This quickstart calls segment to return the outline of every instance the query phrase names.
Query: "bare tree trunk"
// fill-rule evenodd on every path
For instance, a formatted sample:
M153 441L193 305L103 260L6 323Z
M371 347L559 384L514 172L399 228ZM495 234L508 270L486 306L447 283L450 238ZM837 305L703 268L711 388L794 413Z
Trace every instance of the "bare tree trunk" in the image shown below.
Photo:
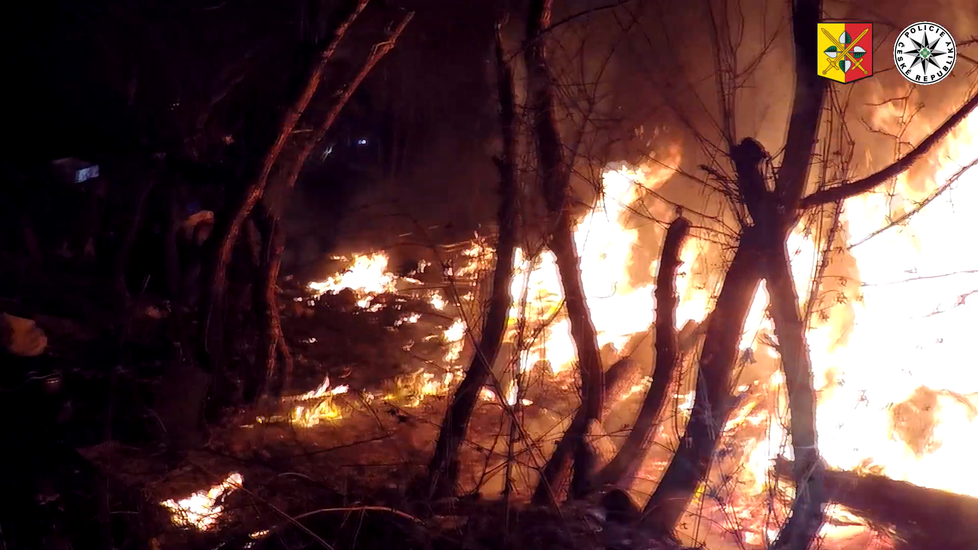
M696 392L690 418L675 454L652 496L644 508L643 523L663 534L671 534L692 499L694 493L709 471L715 449L730 413L733 401L731 376L737 359L738 346L751 303L761 279L759 229L752 226L745 229L739 246L726 275L706 332L697 375Z
M335 28L330 39L324 41L317 60L309 69L305 85L284 114L279 125L279 132L263 159L257 175L247 186L238 200L228 210L217 217L213 233L208 242L208 256L205 260L202 276L204 282L199 308L202 351L206 358L211 353L210 344L223 342L221 317L213 311L223 301L227 284L226 274L234 246L238 239L242 227L257 202L263 194L271 171L293 131L319 86L323 71L349 27L366 6L369 0L350 0L344 3L339 14L341 21Z
M589 312L581 276L580 263L573 236L574 227L569 206L569 187L570 170L564 161L563 148L555 118L555 100L550 71L546 57L545 41L541 34L550 24L552 0L532 0L530 4L524 51L527 74L527 91L528 107L531 114L543 194L552 221L549 247L555 256L574 342L576 346L581 377L583 418L581 422L573 422L568 431L574 450L575 471L587 476L593 469L594 458L586 442L587 429L591 422L600 420L603 406L604 378L596 332ZM583 485L584 478L579 478L577 484Z
M655 361L653 380L631 431L614 457L598 474L596 482L601 485L612 485L622 488L628 487L646 454L654 436L654 427L659 419L680 358L675 326L678 301L675 283L677 270L681 264L680 255L689 227L689 221L679 216L670 226L666 233L656 282Z
M478 347L465 376L453 396L441 428L432 459L428 467L425 489L429 498L453 495L458 475L458 453L480 390L487 382L505 334L512 300L510 290L517 237L516 226L518 186L516 167L515 106L512 71L505 61L501 37L497 30L496 45L497 85L500 107L500 120L503 144L502 154L496 161L500 176L500 202L497 215L498 235L492 292Z
M259 342L255 361L251 372L245 377L244 390L244 400L249 403L254 403L259 399L275 376L277 351L283 348L288 355L288 348L283 341L283 337L277 299L277 281L285 244L284 234L279 220L269 209L259 206L253 214L262 241L257 280L253 286L253 302L259 326ZM284 386L285 373L283 368L282 379L273 393L279 395Z
M578 434L582 430L586 432L589 427L584 408L580 407L576 412L569 427L558 442L553 453L544 467L540 479L532 497L532 503L539 505L550 505L556 507L559 499L562 495L572 454L575 450ZM630 375L636 371L635 362L626 357L613 364L605 374L605 394L603 398L606 405L602 411L601 418L609 412L610 398L623 390L633 379ZM591 464L583 464L575 460L570 495L576 499L582 498L590 492L592 471L583 469Z
M804 550L812 546L823 521L824 494L822 468L817 447L816 418L816 403L810 357L806 339L806 327L800 315L800 308L791 273L786 241L797 220L798 206L806 187L817 138L822 105L826 87L825 80L817 75L817 39L812 31L821 17L822 7L821 0L794 0L792 4L792 21L795 52L795 92L786 143L784 160L778 171L777 190L779 210L767 214L777 225L777 230L766 233L771 237L765 249L765 274L788 393L792 444L796 459L795 468L796 495L789 518L772 548Z
M802 199L805 190L819 124L821 107L826 85L815 73L816 39L811 33L821 14L821 0L794 0L792 5L796 66L796 85L783 162L777 173L776 193L768 193L762 178L739 153L760 145L748 139L731 153L737 169L738 186L755 225L746 227L711 318L700 363L697 391L690 420L675 456L646 508L645 522L665 533L672 532L696 489L708 473L711 458L730 412L730 379L741 329L760 276L768 278L778 338L783 340L783 366L788 383L794 452L804 463L794 466L798 496L789 519L774 548L808 549L821 523L824 498L815 435L815 411L810 360L784 243L803 209L844 199L865 192L908 169L978 105L977 94L915 150L883 170L866 178L817 192Z
M823 520L823 506L825 502L823 483L824 468L818 453L815 419L816 401L810 356L805 335L806 328L799 311L797 295L791 273L787 248L783 240L779 243L769 245L765 259L765 271L776 335L786 377L786 385L789 397L791 438L794 455L796 494L789 520L779 536L780 548L807 549L816 536Z

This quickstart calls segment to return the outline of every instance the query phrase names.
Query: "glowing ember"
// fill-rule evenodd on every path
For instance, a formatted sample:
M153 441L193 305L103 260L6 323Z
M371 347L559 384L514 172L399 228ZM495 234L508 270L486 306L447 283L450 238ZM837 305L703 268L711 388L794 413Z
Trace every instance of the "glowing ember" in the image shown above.
M172 520L176 525L195 528L199 530L208 530L216 523L223 511L223 506L217 503L222 497L241 486L244 478L238 473L231 473L223 482L204 491L200 491L180 500L168 500L161 502L161 505L171 511Z
M429 303L436 309L440 311L444 310L446 303L440 293L435 292L431 295L429 299Z

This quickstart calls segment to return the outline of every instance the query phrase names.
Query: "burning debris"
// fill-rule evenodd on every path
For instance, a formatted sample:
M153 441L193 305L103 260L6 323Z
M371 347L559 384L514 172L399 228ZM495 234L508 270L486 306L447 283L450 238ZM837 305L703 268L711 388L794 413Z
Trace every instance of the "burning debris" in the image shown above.
M243 484L243 476L238 473L232 473L222 482L204 490L199 491L187 497L178 500L170 499L159 503L171 512L172 521L179 526L205 531L210 529L216 525L224 510L223 503L224 498Z

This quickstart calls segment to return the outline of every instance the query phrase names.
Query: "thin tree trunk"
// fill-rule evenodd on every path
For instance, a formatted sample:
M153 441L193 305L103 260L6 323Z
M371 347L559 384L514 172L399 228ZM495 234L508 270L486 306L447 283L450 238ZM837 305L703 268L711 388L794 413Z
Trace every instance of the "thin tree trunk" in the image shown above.
M253 216L261 236L261 249L257 280L253 286L253 301L259 327L259 341L255 362L249 375L245 377L244 398L247 403L255 403L265 391L269 383L275 379L277 352L281 346L287 351L287 346L283 341L283 337L277 299L277 281L285 243L280 221L269 209L259 206L255 211ZM279 395L284 386L284 372L274 394Z
M652 496L644 508L643 523L665 536L672 533L692 499L694 493L709 471L715 449L730 414L733 402L731 377L738 354L738 347L751 303L761 280L760 247L759 239L761 232L756 226L745 227L741 241L726 275L706 332L698 370L696 392L690 418L675 454Z
M804 190L816 138L825 83L815 73L815 41L810 32L821 15L821 0L793 0L793 25L796 53L796 86L783 163L777 174L776 193L769 193L757 163L765 160L766 154L754 140L746 140L731 151L738 178L738 187L754 222L753 226L747 227L726 277L707 334L702 353L692 414L679 447L659 486L646 506L646 522L666 534L673 531L697 488L708 474L713 455L731 411L731 377L743 324L764 268L762 258L772 253L772 242L783 246L796 218L798 202ZM798 371L803 365L785 364L786 378L805 379ZM800 410L798 417L814 431L814 413L806 414ZM811 515L800 514L806 521L812 519ZM793 304L797 314L797 296ZM718 327L722 319L725 327Z
M292 357L282 331L277 302L277 281L286 242L285 229L277 213L285 210L288 200L305 163L314 149L322 140L344 107L362 82L380 60L391 50L413 16L409 12L391 31L384 42L375 45L358 71L333 98L331 106L315 125L316 130L311 136L294 144L295 156L285 155L278 160L287 164L278 172L282 188L281 204L274 208L262 205L255 217L263 237L263 258L260 264L255 296L261 333L259 351L254 367L251 383L245 386L245 399L252 403L259 399L276 373L276 355L280 356L283 367L273 393L279 396L290 387L292 372Z
M590 425L583 407L577 410L569 428L565 431L544 468L532 498L534 504L556 506L563 492L567 471L570 466L572 453L576 450L577 436L582 430L586 432ZM605 405L601 417L609 412L612 397L624 390L632 380L631 374L637 370L634 361L626 357L613 364L605 375L605 394L603 398ZM578 499L589 493L592 471L583 469L591 464L577 462L576 457L573 465L575 475L571 484L571 498Z
M978 105L977 94L915 150L883 170L861 180L814 193L803 199L819 125L821 107L826 85L815 73L816 39L810 32L821 16L821 0L794 0L792 4L796 70L795 93L782 166L777 171L776 192L772 196L745 175L738 165L738 186L756 225L746 228L713 313L702 353L693 412L679 449L647 506L644 522L667 533L673 530L696 489L708 473L711 458L730 412L730 375L734 363L740 331L761 274L769 279L777 335L789 342L782 358L786 377L794 387L789 395L794 453L807 463L795 467L798 496L789 519L774 548L808 549L821 523L823 495L815 437L814 395L811 389L812 373L799 310L784 246L801 210L863 193L908 169ZM761 261L771 257L780 259L775 263ZM719 318L726 323L719 328Z
M806 188L818 133L822 105L827 82L817 75L817 39L812 30L822 16L822 0L794 0L792 4L792 22L795 53L795 92L786 143L784 160L778 171L777 191L779 211L768 213L773 221L776 217L777 230L767 232L769 239L764 251L766 279L788 392L792 445L796 459L796 495L789 518L773 546L779 549L805 550L811 546L823 522L824 495L822 465L818 455L816 425L816 399L805 325L800 315L800 308L791 273L786 241L796 222L800 200Z
M666 233L656 282L655 361L653 380L631 431L614 457L598 474L596 482L600 485L612 485L622 488L628 487L646 454L654 436L654 428L659 419L680 358L675 326L678 301L675 282L677 270L681 264L680 255L689 227L689 222L680 216L670 226Z
M331 37L325 41L316 61L309 69L305 85L284 114L280 122L278 134L263 158L258 174L247 186L238 200L224 213L217 217L213 233L208 243L208 252L203 271L203 285L200 303L201 342L205 358L210 354L210 343L223 341L220 317L213 310L223 301L227 284L226 274L233 250L243 225L257 202L263 194L271 171L293 131L319 86L323 71L349 27L366 6L369 0L351 0L344 3L339 14L341 21L334 29Z
M799 311L798 298L792 276L787 248L783 240L779 243L771 243L765 258L765 273L775 331L786 376L785 380L789 398L791 439L795 458L794 465L796 492L789 521L779 536L777 547L805 550L815 538L822 523L825 498L823 485L824 469L818 453L815 421L816 401L810 356L805 335L805 325Z
M586 441L587 429L592 421L599 421L602 413L604 377L595 330L587 304L581 276L580 263L573 236L574 225L569 207L570 171L564 160L563 149L555 118L555 100L550 71L546 56L545 41L541 34L550 24L552 0L531 0L529 8L524 55L527 73L527 91L528 107L531 114L543 194L552 221L549 247L555 256L571 328L571 334L576 346L581 377L583 422L572 422L569 435L574 449L575 471L591 473L594 460ZM578 484L583 485L583 479L578 479Z
M500 202L497 215L498 235L492 292L482 330L482 336L471 364L453 397L442 424L434 453L428 468L424 487L429 498L453 495L458 475L458 454L480 390L487 382L506 331L512 299L510 290L517 237L516 224L518 188L516 167L515 106L512 70L505 62L501 37L497 31L496 44L497 86L499 98L503 149L496 161L500 176Z

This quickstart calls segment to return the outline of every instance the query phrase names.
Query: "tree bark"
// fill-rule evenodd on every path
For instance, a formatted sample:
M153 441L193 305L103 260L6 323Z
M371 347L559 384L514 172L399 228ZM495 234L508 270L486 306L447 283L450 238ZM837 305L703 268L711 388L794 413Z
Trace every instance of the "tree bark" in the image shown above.
M600 420L603 406L604 382L596 331L591 319L582 282L579 259L573 235L574 226L569 208L570 172L564 161L563 148L555 118L555 101L550 70L547 62L545 42L540 35L549 25L553 0L531 0L529 8L524 55L527 73L527 91L528 109L531 115L543 195L552 222L549 247L555 256L574 342L576 346L581 377L583 421L572 424L569 430L574 449L575 472L591 472L593 460L586 441L587 429L591 422Z
M670 226L666 233L655 288L656 307L655 328L655 364L652 382L632 429L614 458L599 472L596 482L600 485L612 485L627 489L646 454L654 436L654 428L659 418L680 359L675 324L678 301L675 282L677 270L681 264L680 255L689 227L689 221L679 216Z
M815 435L815 397L812 388L811 364L785 247L786 238L804 209L863 193L906 170L978 105L978 97L972 99L918 148L883 171L853 183L817 192L802 199L808 180L826 84L815 72L817 41L811 32L821 15L821 0L793 0L793 29L796 64L796 85L783 162L776 173L776 193L768 193L759 173L745 169L754 162L738 162L738 148L730 152L737 170L737 183L754 224L746 228L712 315L701 358L696 396L691 417L678 451L646 508L645 522L666 533L672 532L695 491L709 471L711 457L730 412L729 399L730 378L741 328L760 276L769 279L777 335L787 343L782 360L788 385L794 451L803 463L795 466L798 496L789 519L774 548L808 549L822 520L823 494ZM717 326L720 318L728 324L722 329Z
M782 366L788 391L792 445L795 456L798 460L795 479L796 495L789 518L772 547L778 549L805 550L813 544L823 521L824 493L821 474L822 464L818 454L816 426L816 403L810 357L806 337L806 326L800 315L800 307L791 272L786 242L797 221L800 211L798 207L806 188L818 134L821 111L827 84L817 73L817 38L812 29L816 27L822 13L822 0L794 0L792 4L792 25L795 55L795 89L783 162L777 171L776 192L778 200L776 210L767 213L768 237L763 256L765 273L777 338L781 347Z
M581 407L576 412L569 427L562 436L545 466L532 498L534 504L556 506L563 491L572 453L576 450L578 434L582 431L586 432L590 425L585 413L585 409ZM634 361L626 357L613 364L605 375L605 394L603 398L605 405L601 417L609 412L610 398L624 390L631 378L629 375L636 370ZM575 455L573 476L570 491L571 499L581 499L590 492L593 466L591 462L580 463ZM588 457L593 457L589 447Z
M501 37L497 31L496 44L497 86L500 110L499 114L503 146L501 155L495 159L500 177L499 191L500 201L497 215L498 235L491 295L478 346L469 368L454 395L442 423L434 454L429 464L424 487L430 499L453 495L458 476L458 453L481 388L486 384L503 340L508 323L512 299L510 291L517 238L516 229L518 185L516 166L515 107L512 70L505 62Z
M204 283L199 308L202 351L205 358L210 355L210 344L223 341L222 328L219 316L213 311L224 299L227 284L226 274L233 250L243 225L254 207L263 194L270 174L293 131L319 86L323 71L349 27L366 6L369 0L350 0L344 3L339 14L341 21L334 29L330 38L324 41L317 60L309 68L305 84L284 114L279 124L278 134L266 153L255 178L247 185L242 194L227 210L217 217L212 235L208 242L208 255L202 275Z

